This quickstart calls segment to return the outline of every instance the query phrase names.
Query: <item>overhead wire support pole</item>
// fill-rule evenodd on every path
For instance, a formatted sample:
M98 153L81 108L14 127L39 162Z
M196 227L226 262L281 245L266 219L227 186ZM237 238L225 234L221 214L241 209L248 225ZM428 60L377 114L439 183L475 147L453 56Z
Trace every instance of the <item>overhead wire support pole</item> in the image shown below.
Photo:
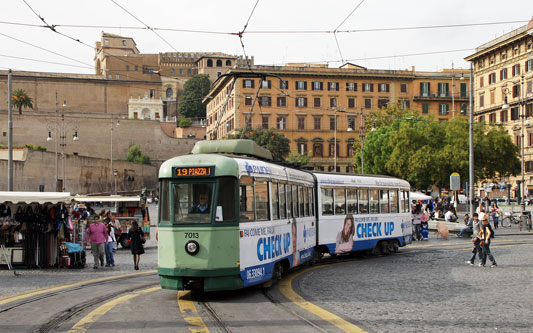
M522 74L521 81L521 97L520 95L521 100L520 105L521 103L521 113L522 111L521 118L521 159L521 174L522 188L520 201L521 207L521 211L522 217L525 213L525 200L526 195L525 176L525 146L524 123L526 115L525 114L525 105L524 88L524 84L525 76L526 75Z
M13 70L9 69L8 74L8 191L13 191L13 134L12 109L13 103L12 98L13 100L12 91L12 71Z
M473 217L474 209L474 154L474 132L473 125L474 127L473 110L473 62L470 62L470 77L469 75L470 82L469 105L469 205L470 217Z

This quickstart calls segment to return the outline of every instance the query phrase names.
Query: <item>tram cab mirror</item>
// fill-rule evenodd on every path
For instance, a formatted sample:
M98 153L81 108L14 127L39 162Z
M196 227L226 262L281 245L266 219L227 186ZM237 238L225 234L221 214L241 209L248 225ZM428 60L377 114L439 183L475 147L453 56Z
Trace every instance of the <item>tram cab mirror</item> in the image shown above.
M215 221L218 222L223 222L223 211L222 206L217 206L216 208L216 212Z

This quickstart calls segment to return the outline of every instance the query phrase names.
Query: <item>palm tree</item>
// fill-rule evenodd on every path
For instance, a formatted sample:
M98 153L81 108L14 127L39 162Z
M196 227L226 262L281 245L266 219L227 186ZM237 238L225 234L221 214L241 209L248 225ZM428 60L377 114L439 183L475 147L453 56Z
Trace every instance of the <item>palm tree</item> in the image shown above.
M26 90L19 88L21 89L16 89L13 93L12 102L13 100L13 105L18 108L19 114L20 116L22 113L21 111L23 107L26 108L33 109L33 107L32 98L29 97L25 91Z

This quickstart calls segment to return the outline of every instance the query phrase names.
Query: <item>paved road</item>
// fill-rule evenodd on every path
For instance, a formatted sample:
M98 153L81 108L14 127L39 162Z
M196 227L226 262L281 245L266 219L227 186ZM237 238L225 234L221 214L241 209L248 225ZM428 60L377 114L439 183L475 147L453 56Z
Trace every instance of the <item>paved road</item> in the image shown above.
M401 251L398 255L360 259L341 264L324 267L294 281L294 287L305 299L346 318L365 330L378 332L389 331L415 332L426 331L466 332L483 330L514 331L531 331L533 320L531 315L533 288L533 236L529 235L514 236L500 236L493 242L492 250L500 267L495 268L472 266L464 264L471 254L471 244L469 240L452 238L448 240L433 239L428 242L421 242Z

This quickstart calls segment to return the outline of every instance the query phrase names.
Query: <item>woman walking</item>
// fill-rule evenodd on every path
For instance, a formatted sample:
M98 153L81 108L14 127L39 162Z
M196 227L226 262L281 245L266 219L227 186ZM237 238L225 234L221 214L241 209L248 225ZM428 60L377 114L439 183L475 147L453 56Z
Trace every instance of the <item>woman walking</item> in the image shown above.
M116 242L116 239L113 225L109 222L106 222L105 224L107 228L108 236L108 241L106 246L105 247L106 265L104 266L109 267L114 267L115 265L113 250Z
M139 227L137 222L133 221L131 227L128 232L128 238L130 242L131 251L133 256L134 264L134 269L139 270L140 255L144 253L143 243L144 235L142 231Z
M493 219L494 224L494 228L497 229L499 224L499 217L501 213L496 201L494 201L490 211Z

